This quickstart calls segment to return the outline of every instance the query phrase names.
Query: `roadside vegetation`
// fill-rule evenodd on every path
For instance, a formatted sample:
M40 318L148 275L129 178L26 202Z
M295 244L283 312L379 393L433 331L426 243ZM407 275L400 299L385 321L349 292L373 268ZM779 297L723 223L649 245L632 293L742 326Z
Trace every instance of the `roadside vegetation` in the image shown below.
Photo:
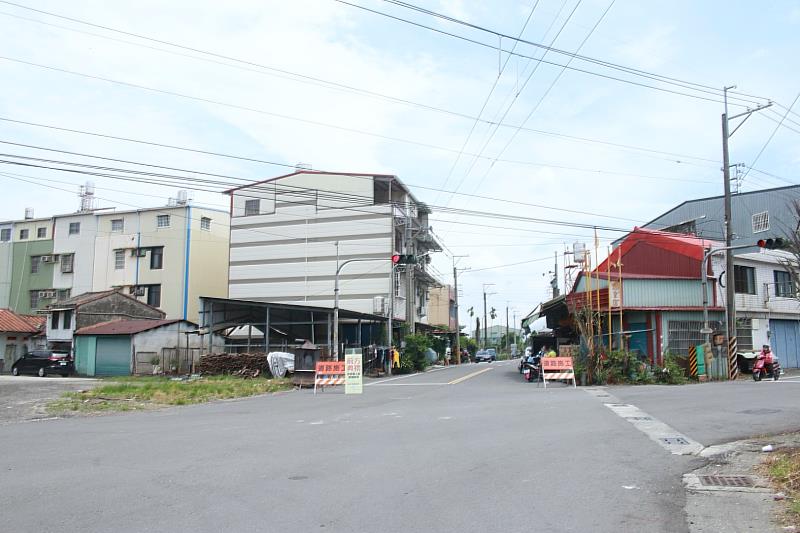
M775 484L786 496L786 510L787 518L790 524L796 524L800 519L800 448L793 448L778 451L766 459L766 470L769 476Z
M287 390L293 387L288 379L266 379L262 378L248 379L231 376L211 376L194 379L176 380L159 376L109 378L105 384L90 390L64 393L61 398L48 404L47 409L52 414L91 413L156 409L161 407L202 403L217 400L251 396Z
M663 365L655 366L648 365L637 358L635 354L624 351L611 351L606 354L602 354L591 366L589 357L577 358L575 369L576 375L586 374L586 382L603 385L610 384L682 384L687 382L686 373L686 359L667 354L664 358Z

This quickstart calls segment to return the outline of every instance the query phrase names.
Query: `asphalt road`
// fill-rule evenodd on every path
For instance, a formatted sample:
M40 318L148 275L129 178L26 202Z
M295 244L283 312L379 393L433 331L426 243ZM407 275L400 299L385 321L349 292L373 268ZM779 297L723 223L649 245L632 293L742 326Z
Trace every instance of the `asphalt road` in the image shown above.
M487 532L498 531L687 532L681 474L703 464L697 457L672 454L605 405L605 391L575 389L558 384L545 390L522 381L513 362L452 367L420 375L368 383L362 396L346 396L337 388L315 395L306 390L255 398L158 411L0 426L0 487L3 530L18 532L162 532L319 531L338 532ZM762 395L781 405L800 405L800 382L673 387L613 388L611 392L677 428L705 444L714 440L714 429L706 428L707 418L689 421L701 409L682 411L690 398L727 406L720 415L720 426L756 417L736 413L749 407ZM779 416L772 419L782 428L792 425ZM800 426L792 409L784 413Z

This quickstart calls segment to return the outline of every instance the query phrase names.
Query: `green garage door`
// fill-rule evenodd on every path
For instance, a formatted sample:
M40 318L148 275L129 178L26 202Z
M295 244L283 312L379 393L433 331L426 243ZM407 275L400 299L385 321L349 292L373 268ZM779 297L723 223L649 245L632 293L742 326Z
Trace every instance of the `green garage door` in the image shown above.
M97 340L95 366L95 375L100 376L109 376L130 375L131 355L130 337L124 335L120 336L98 336Z

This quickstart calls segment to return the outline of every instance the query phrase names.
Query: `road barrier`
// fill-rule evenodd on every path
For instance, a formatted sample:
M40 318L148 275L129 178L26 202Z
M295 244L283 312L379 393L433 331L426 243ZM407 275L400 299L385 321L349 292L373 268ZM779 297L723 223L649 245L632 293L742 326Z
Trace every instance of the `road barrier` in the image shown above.
M572 359L571 357L543 357L541 360L541 378L545 388L548 380L573 380L573 387L577 387Z
M738 349L737 337L730 337L728 344L728 364L729 380L736 380L738 377Z
M345 361L322 361L316 363L315 369L314 390L315 395L318 387L323 388L329 386L341 385L345 383Z

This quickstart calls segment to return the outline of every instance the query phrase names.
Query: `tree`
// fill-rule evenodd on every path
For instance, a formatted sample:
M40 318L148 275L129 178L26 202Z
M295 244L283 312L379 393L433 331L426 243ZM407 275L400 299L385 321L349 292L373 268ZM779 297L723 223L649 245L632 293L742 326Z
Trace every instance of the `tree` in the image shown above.
M475 338L478 345L480 345L481 334L480 319L478 316L476 319L476 321Z
M790 253L792 257L784 259L780 261L789 273L792 282L791 289L792 294L796 299L800 299L800 292L797 291L800 287L800 202L794 202L792 206L796 225L794 230L790 229L784 232L786 245L785 250Z

